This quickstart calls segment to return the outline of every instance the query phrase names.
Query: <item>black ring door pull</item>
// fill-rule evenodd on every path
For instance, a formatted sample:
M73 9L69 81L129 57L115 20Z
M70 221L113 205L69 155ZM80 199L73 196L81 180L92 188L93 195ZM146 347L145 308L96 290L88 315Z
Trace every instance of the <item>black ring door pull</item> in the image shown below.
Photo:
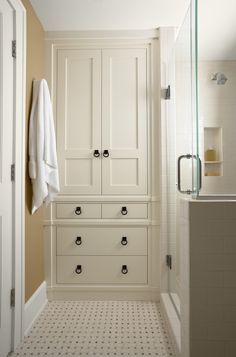
M124 273L124 275L128 273L128 270L127 265L122 265L122 270L121 271L123 275Z
M82 244L82 238L79 236L78 236L75 241L75 244L79 246L80 245Z
M100 157L100 153L99 150L94 150L93 156L97 158Z
M81 207L76 207L75 212L76 215L81 215L82 212Z
M81 274L82 272L82 266L81 265L77 265L75 271L76 274Z
M108 150L104 150L103 152L103 156L106 158L109 157L109 151Z
M121 243L124 247L125 246L128 244L127 237L122 237Z
M123 215L127 215L128 213L127 207L125 205L123 208L122 206L121 213Z

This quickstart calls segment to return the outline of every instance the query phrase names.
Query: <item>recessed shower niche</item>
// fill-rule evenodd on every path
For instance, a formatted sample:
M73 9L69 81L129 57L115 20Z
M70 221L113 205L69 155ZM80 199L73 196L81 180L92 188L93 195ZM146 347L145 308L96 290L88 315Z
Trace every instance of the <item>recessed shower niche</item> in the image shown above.
M222 128L220 127L204 127L204 176L223 176L223 159L222 138Z

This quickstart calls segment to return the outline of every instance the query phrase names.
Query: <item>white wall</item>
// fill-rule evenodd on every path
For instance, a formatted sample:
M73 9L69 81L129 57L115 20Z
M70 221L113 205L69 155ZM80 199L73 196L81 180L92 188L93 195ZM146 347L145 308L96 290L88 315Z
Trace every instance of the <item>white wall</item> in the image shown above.
M199 55L202 60L231 60L236 59L236 4L235 0L198 0L198 6L199 12L198 16L199 22Z

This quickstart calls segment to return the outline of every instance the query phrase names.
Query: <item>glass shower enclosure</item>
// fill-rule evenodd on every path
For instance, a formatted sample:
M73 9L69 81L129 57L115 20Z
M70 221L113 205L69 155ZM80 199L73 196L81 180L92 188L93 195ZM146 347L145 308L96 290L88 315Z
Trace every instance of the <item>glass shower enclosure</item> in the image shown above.
M174 49L169 63L169 67L167 71L171 85L171 97L167 104L168 108L167 123L167 159L168 163L167 172L168 181L167 200L168 213L167 211L168 248L167 265L169 266L168 279L168 286L169 294L179 317L181 313L180 298L180 258L181 254L180 235L181 213L180 199L185 195L188 198L197 196L201 187L202 176L201 169L201 162L198 152L198 127L197 123L198 119L197 74L197 60L196 3L193 1L177 34Z
M169 292L178 312L180 311L179 305L180 285L180 271L179 267L180 257L179 229L181 222L180 199L212 199L222 200L236 199L236 163L235 156L236 142L235 138L236 130L236 100L236 36L232 36L229 30L234 23L230 4L224 1L224 13L222 13L222 2L215 4L214 16L208 21L211 10L205 0L192 0L188 11L176 37L174 48L167 71L167 75L171 86L171 97L167 104L168 108L167 122L168 172L168 191L167 195L168 211L168 222L169 266ZM213 41L216 35L225 41ZM220 29L218 24L224 21L225 27Z
M235 138L236 130L236 100L236 43L235 20L235 11L232 11L232 2L228 1L219 1L214 3L213 14L209 17L210 10L205 0L198 0L198 9L197 7L199 21L198 32L198 39L199 103L198 138L199 145L198 149L198 153L201 158L203 167L202 174L202 189L199 194L199 199L220 199L235 199L236 193L236 163L235 156L236 142Z
M188 290L189 279L189 250L185 249L188 242L188 234L184 220L189 222L189 218L182 210L190 205L182 203L186 200L211 200L224 201L235 200L236 194L236 161L235 157L236 143L236 36L232 30L235 26L235 19L232 13L232 8L229 2L215 2L212 14L212 7L204 0L192 0L188 11L182 24L175 38L173 49L166 71L167 81L171 89L166 105L166 112L165 119L166 123L167 172L166 176L167 192L165 196L167 203L167 209L165 214L167 237L167 251L166 262L168 269L168 285L167 290L174 307L182 322L187 315L185 305L181 306L184 289ZM184 322L181 326L182 335L187 339L183 331ZM189 329L187 328L187 335L189 338Z

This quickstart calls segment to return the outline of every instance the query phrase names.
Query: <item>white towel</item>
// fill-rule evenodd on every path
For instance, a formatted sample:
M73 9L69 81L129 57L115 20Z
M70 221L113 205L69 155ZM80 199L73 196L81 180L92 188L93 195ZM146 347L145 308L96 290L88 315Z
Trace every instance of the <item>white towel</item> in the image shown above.
M59 183L55 134L52 108L49 90L46 80L42 79L43 80L33 82L33 98L30 118L29 139L29 176L30 176L33 188L32 209L32 215L45 201L47 205L59 191Z

